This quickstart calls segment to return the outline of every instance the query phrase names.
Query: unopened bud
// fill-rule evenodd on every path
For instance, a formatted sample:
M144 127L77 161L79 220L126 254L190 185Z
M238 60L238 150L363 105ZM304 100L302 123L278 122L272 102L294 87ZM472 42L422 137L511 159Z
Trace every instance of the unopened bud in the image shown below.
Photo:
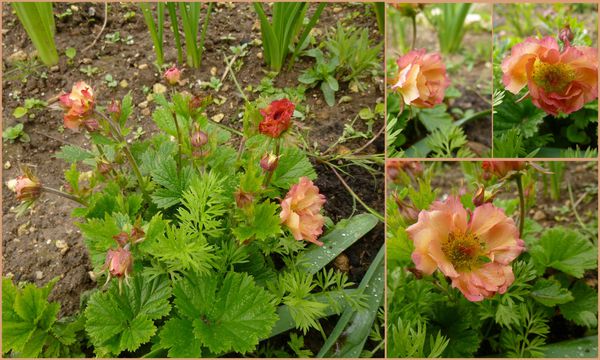
M559 32L559 38L563 43L565 47L570 47L571 45L570 44L573 40L574 39L574 35L569 25L565 23L565 25Z
M240 189L239 189L234 193L234 197L236 202L237 207L241 209L245 208L250 205L253 201L254 200L254 196L250 193L244 191Z
M83 123L83 125L88 132L93 132L98 130L100 126L97 120L92 118L88 118L90 119L86 119Z
M111 249L108 250L106 259L104 267L108 270L111 276L121 278L119 277L128 276L132 272L133 266L133 257L131 253L128 249L119 247L115 250Z
M261 158L260 163L261 168L266 172L270 172L274 171L277 167L278 166L279 156L277 156L271 153L267 153Z
M100 174L105 175L109 173L112 169L112 165L109 163L105 161L99 161L97 165L97 169Z
M482 186L480 186L477 190L473 198L473 204L477 207L483 205L485 202L485 188Z
M176 85L179 81L180 80L181 72L177 67L173 66L164 73L164 77L170 85Z
M40 181L34 176L30 174L21 175L14 179L7 182L7 187L16 193L16 198L21 201L32 201L37 199L41 195L42 189L42 185Z
M120 117L121 113L121 106L120 102L116 100L112 100L107 109L108 113L110 114L113 119L117 119Z
M195 128L192 134L191 133L191 138L190 142L193 147L198 148L203 147L208 141L208 136L204 131L200 130L198 126L195 126Z
M129 236L125 231L124 233L123 231L118 234L112 237L120 246L125 246L129 241Z

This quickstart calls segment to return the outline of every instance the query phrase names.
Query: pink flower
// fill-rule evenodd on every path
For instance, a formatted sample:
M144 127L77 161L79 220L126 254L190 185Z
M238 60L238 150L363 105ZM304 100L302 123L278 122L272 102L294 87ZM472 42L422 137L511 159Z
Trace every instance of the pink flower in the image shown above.
M25 175L20 175L15 179L8 181L7 185L10 189L16 193L16 198L21 201L32 201L37 199L41 195L42 189L42 185L40 181L35 176L26 173Z
M164 77L170 85L174 85L178 84L179 80L180 80L181 72L176 66L174 66L170 68L164 73Z
M326 201L324 195L320 194L318 188L306 177L301 177L298 184L293 185L282 202L281 201L282 211L280 214L281 222L289 228L296 240L307 240L319 246L324 244L316 239L322 234L322 228L324 224L324 218L320 213L322 206Z
M425 49L413 50L398 59L397 62L399 68L397 77L393 81L392 89L397 91L401 94L405 104L415 106L421 108L430 108L442 102L444 97L445 91L450 83L446 73L446 68L439 53L426 53Z
M414 243L415 247L412 257L417 269L427 274L431 274L437 269L452 279L452 286L459 289L469 301L479 301L491 297L497 293L503 294L515 279L510 264L526 247L520 236L513 220L505 215L503 211L488 203L475 208L471 215L463 206L458 197L450 197L446 201L433 203L429 211L421 211L417 223L407 228L407 233Z
M115 250L111 249L108 250L104 268L108 270L111 276L115 277L119 277L128 276L132 272L133 262L133 258L131 252L127 249L120 247Z
M283 132L284 132L291 126L291 118L295 108L295 106L289 99L282 99L273 101L270 105L260 111L264 119L259 124L259 132L273 138L279 138Z
M93 128L97 122L90 118L93 113L95 102L93 89L83 81L78 81L72 88L72 92L60 96L59 100L61 105L66 111L64 118L64 127L77 131L83 126L87 126L89 122L89 126Z
M598 95L598 65L597 50L591 47L579 46L564 46L562 53L555 38L547 37L540 39L531 37L513 47L509 56L503 60L501 67L504 74L502 79L507 91L517 94L527 85L530 97L534 105L548 113L556 116L561 112L567 114L574 112L580 109L587 103L596 99Z

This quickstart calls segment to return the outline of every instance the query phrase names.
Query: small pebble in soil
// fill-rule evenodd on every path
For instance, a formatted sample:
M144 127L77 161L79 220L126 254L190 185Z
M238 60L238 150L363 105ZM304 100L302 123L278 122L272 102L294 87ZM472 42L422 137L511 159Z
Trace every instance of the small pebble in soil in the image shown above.
M53 72L58 72L60 69L61 68L57 65L50 67L50 71Z
M211 66L210 73L212 76L216 76L217 74L217 68L213 66L212 68Z
M26 54L23 50L19 50L14 53L8 56L6 60L8 64L14 64L15 62L19 62L27 60L27 52Z
M55 241L55 245L60 251L61 255L63 255L69 250L69 246L68 245L65 241L61 240L57 240Z
M140 102L138 105L139 108L143 109L147 108L149 103L147 99L146 101Z
M82 63L83 64L90 64L94 61L90 58L83 58Z
M534 213L533 218L536 221L540 221L546 219L547 216L546 215L543 211L539 210Z
M350 264L348 256L343 253L342 253L335 258L334 262L334 266L339 270L346 273L350 270Z
M35 276L37 280L41 280L42 279L44 275L43 272L38 270L38 271L35 272Z
M162 84L159 83L155 83L153 87L153 92L156 94L164 94L167 90L166 86Z
M148 64L144 63L145 64L140 64L138 67L139 70L144 70L148 68Z
M17 236L21 237L21 236L29 234L28 227L30 226L30 222L28 221L29 222L20 225L17 229Z
M10 169L11 167L11 165L10 161L6 161L4 164L4 166L3 166L5 170Z
M221 113L214 115L211 119L215 122L220 123L223 119L226 116L222 113Z
M128 83L127 80L121 80L119 84L120 87L122 88L126 88L128 87Z

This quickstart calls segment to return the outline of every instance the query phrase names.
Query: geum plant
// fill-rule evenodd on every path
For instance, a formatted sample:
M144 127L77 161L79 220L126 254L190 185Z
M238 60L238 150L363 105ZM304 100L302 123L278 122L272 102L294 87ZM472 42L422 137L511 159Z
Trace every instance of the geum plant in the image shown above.
M3 353L18 356L68 356L91 350L79 347L87 341L96 356L208 357L255 352L260 341L290 330L294 345L311 328L321 331L325 341L320 357L336 353L351 357L360 355L383 300L383 249L357 288L353 286L345 273L325 266L379 222L372 214L356 215L334 226L321 212L326 199L312 181L317 176L305 153L290 141L295 104L284 98L246 103L242 132L209 121L205 112L208 99L172 91L170 100L161 94L154 97L157 107L152 117L161 132L143 141L127 142L131 129L126 125L133 108L131 95L101 107L91 87L81 81L59 99L64 111L64 128L87 132L93 142L90 150L67 144L57 156L72 164L65 174L65 190L47 188L29 169L9 184L22 202L21 213L47 192L78 202L72 214L78 221L98 282L104 285L85 298L82 314L65 325L71 333L69 339L55 327L58 304L53 303L42 309L50 288L36 293L32 284L19 291L9 280L4 280L3 303ZM333 332L327 337L319 319L335 314L343 314ZM166 82L176 85L181 73L171 68L165 75ZM342 346L338 340L347 327L362 329L355 336L345 337ZM236 147L232 147L232 133L242 137ZM28 306L21 305L20 291L28 296ZM26 345L35 342L35 351Z
M388 175L393 183L388 201L388 298L389 310L388 355L395 357L465 357L480 356L539 357L545 354L551 318L560 314L567 322L586 328L592 335L597 329L597 291L585 282L584 274L597 268L597 249L590 237L577 230L558 226L545 229L537 222L525 216L532 201L533 171L549 173L535 164L522 161L504 161L483 162L480 170L471 164L464 165L476 185L476 192L471 192L466 187L440 201L435 201L438 192L430 187L435 165L424 171L420 163L392 161L388 163ZM516 185L518 197L508 197L511 182ZM519 213L518 223L512 217Z

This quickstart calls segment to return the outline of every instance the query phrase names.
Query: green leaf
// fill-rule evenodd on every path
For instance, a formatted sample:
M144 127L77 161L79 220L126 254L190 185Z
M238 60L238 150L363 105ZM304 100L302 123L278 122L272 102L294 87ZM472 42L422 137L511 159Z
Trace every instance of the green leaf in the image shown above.
M264 240L275 235L280 234L280 218L277 212L279 207L278 205L267 200L264 202L255 206L251 215L247 222L237 227L232 230L237 239L243 242L248 239L253 238L257 240Z
M76 55L77 51L76 49L72 47L68 47L65 51L65 54L69 59L73 59Z
M444 131L452 126L453 119L451 115L447 112L447 107L445 104L441 104L429 109L420 109L417 116L430 133L434 131L434 130L441 129Z
M598 291L588 286L582 281L577 281L571 289L574 299L573 301L560 305L560 310L562 314L566 319L574 322L579 325L593 328L597 326L598 302Z
M18 123L18 124L12 127L9 127L4 130L2 136L4 140L14 141L15 140L21 138L22 141L27 142L29 141L29 137L23 130L24 125L22 123Z
M90 219L85 223L78 224L84 237L84 241L89 252L92 263L96 267L103 266L105 259L107 250L116 245L113 236L117 235L121 230L112 216L106 213L104 219Z
M183 167L178 173L176 161L173 157L168 159L163 159L155 162L155 167L151 173L152 179L163 187L157 189L151 196L155 204L162 209L170 207L180 203L184 191L188 188L193 176L193 169L189 166Z
M538 273L542 273L546 268L550 267L562 271L567 274L580 278L582 277L586 269L592 269L596 268L597 262L597 251L594 245L577 231L561 227L558 227L547 230L541 237L538 244L531 248L530 253L535 263Z
M545 345L543 357L548 358L598 358L598 336L596 335L586 337L558 342Z
M94 155L89 151L78 146L70 145L63 145L60 151L55 154L56 158L62 159L68 162L73 163L81 161L88 159L94 158Z
M230 272L223 279L217 274L202 276L192 274L175 282L174 292L175 296L175 303L182 314L193 321L194 334L212 353L221 353L234 351L244 353L254 350L260 339L268 336L277 319L276 311L271 295L263 289L257 286L250 275Z
M562 288L560 283L558 281L551 279L546 279L542 278L537 281L531 290L531 295L535 300L544 305L549 307L553 307L559 304L563 304L573 300L573 297L568 289Z
M17 107L13 112L13 116L16 118L20 118L24 116L28 113L28 109L24 107Z
M316 179L316 173L305 153L297 147L284 147L279 162L279 163L273 175L272 184L283 189L288 189L299 181L299 178L305 176L312 180Z
M519 129L522 135L526 138L530 138L534 136L538 133L538 128L543 121L546 114L543 110L539 109L532 103L530 99L526 99L520 102L516 102L518 95L506 93L502 103L498 106L494 107L495 114L494 115L494 135L496 138L513 129Z
M315 246L310 248L302 254L302 269L309 274L315 274L326 265L337 257L341 253L361 238L375 227L379 221L374 215L365 213L350 218L339 222L334 229L320 239L324 244L322 247Z
M163 327L160 333L160 346L163 348L168 349L168 356L172 358L197 358L201 357L201 343L194 337L192 320L187 319L175 318L171 318Z
M156 327L153 321L161 318L169 313L170 309L169 299L171 292L167 279L163 277L157 277L152 280L148 277L139 275L130 280L130 285L123 284L121 293L117 281L113 281L108 291L104 292L99 291L91 296L85 312L86 322L85 327L92 343L96 347L96 351L101 350L117 356L124 350L135 351L143 344L149 341L156 331Z

